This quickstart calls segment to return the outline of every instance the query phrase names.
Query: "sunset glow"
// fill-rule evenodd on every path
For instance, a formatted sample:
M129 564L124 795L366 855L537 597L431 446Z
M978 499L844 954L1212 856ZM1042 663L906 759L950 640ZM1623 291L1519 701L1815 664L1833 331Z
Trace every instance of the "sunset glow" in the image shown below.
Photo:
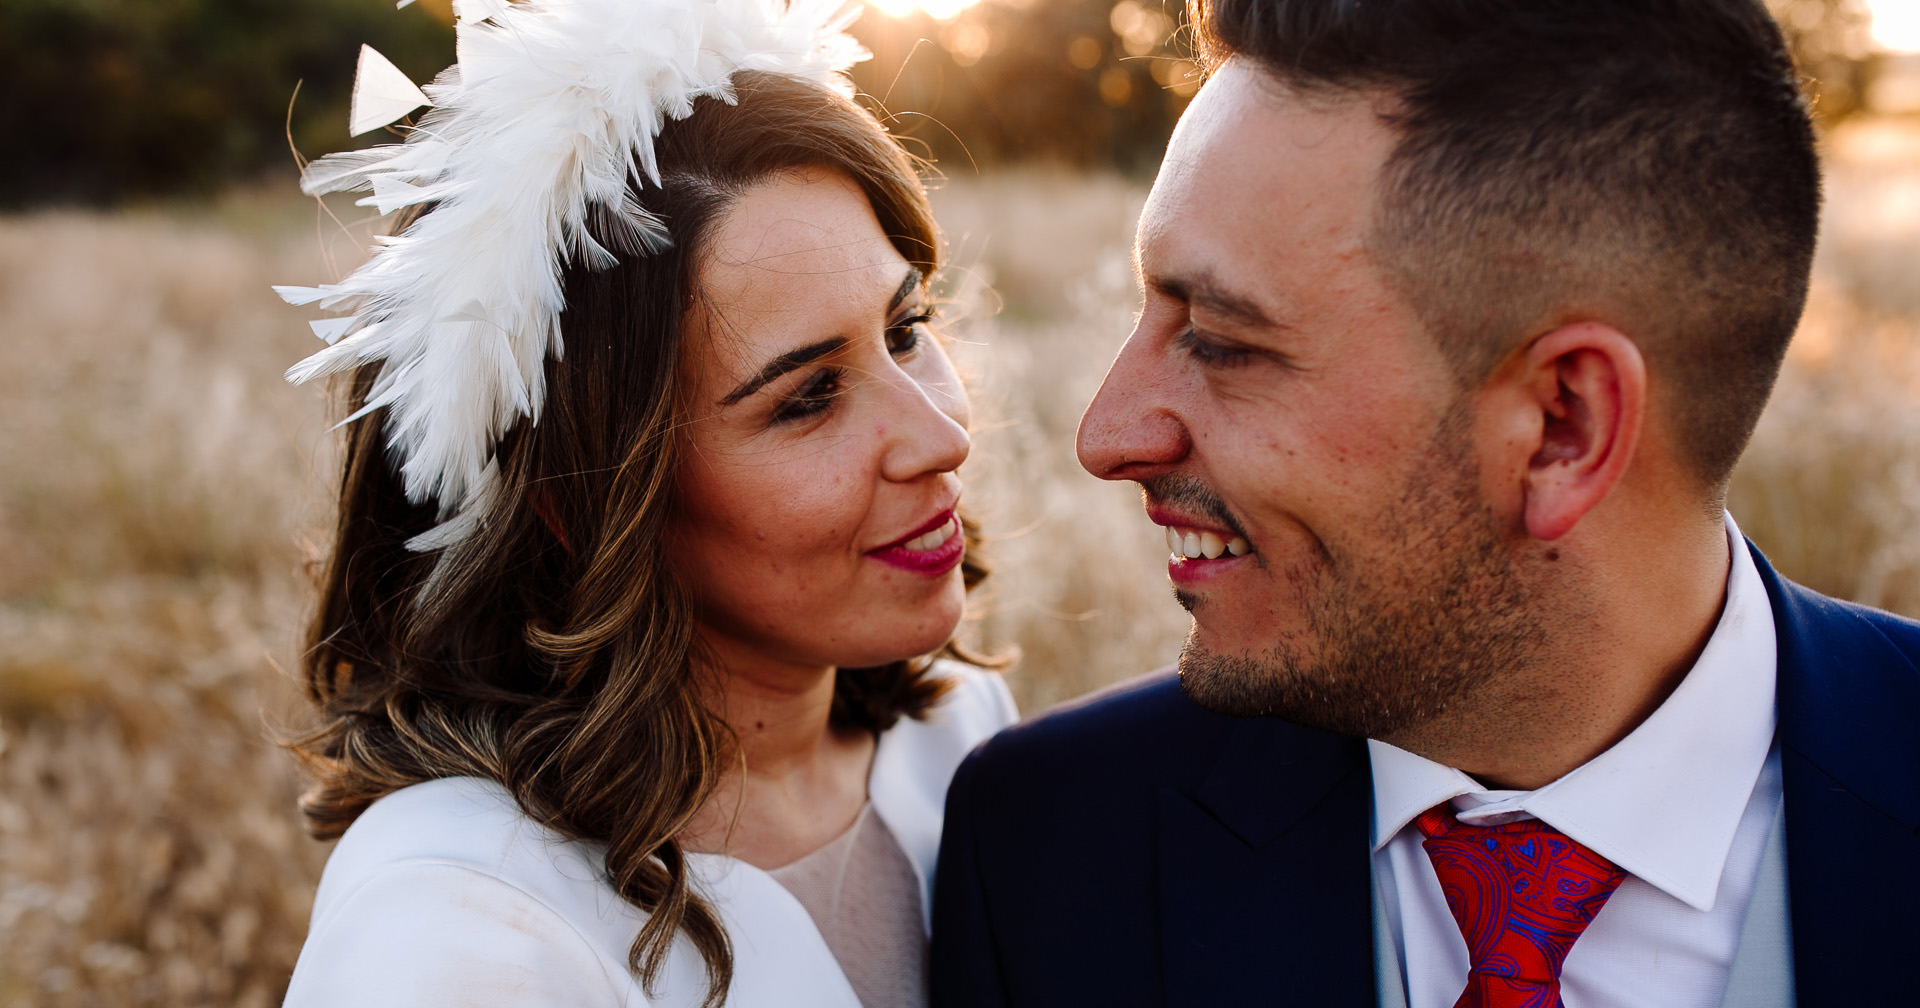
M1900 52L1920 52L1920 4L1912 0L1867 0L1872 19L1872 34L1877 45L1888 50Z
M922 11L937 20L949 22L978 0L868 0L869 4L882 13L892 17L904 17L916 11Z

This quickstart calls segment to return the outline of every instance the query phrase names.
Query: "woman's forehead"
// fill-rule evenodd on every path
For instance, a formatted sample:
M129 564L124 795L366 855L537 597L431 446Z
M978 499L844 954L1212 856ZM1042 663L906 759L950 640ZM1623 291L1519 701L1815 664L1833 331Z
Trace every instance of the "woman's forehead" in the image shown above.
M723 373L713 376L722 381L760 366L763 360L796 347L835 337L848 337L883 324L912 268L882 230L864 193L845 175L835 170L811 168L782 173L744 192L714 224L698 267L698 291L689 322L705 364Z
M780 173L742 193L715 223L700 265L702 287L713 296L727 291L744 296L768 287L786 294L799 285L837 287L851 293L866 284L895 282L904 259L883 231L865 195L849 177L832 169L809 168Z

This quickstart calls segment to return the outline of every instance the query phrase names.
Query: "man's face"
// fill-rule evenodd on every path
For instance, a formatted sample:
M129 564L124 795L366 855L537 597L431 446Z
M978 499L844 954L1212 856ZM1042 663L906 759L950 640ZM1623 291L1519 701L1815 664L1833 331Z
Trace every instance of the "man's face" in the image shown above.
M1504 525L1488 506L1473 453L1473 397L1458 390L1437 350L1366 247L1377 179L1395 139L1367 98L1294 97L1244 61L1234 60L1209 80L1183 117L1139 224L1138 254L1145 299L1141 317L1082 421L1077 448L1083 465L1098 477L1142 482L1149 517L1169 529L1170 577L1195 621L1181 662L1184 687L1198 703L1228 713L1269 714L1352 734L1390 738L1448 708L1496 668L1511 668L1534 643Z

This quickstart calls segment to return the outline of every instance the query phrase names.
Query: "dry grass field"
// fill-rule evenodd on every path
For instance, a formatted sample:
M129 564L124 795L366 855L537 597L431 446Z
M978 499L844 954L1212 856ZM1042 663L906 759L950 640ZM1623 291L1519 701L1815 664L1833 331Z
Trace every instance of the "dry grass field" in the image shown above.
M303 564L325 519L331 449L317 392L283 386L278 372L308 351L305 327L266 287L334 274L357 258L356 240L320 219L313 204L243 193L213 204L101 215L59 211L0 219L0 587L0 1006L275 1005L298 946L324 848L303 838L292 804L299 782L270 737L300 711L289 675L304 605ZM1184 625L1165 588L1159 535L1140 514L1134 491L1087 478L1072 460L1071 431L1128 324L1134 300L1125 253L1142 190L1114 179L1026 173L946 182L937 198L954 247L951 295L981 425L967 491L989 523L999 574L977 618L977 634L1025 654L1010 677L1025 708L1034 709L1171 660ZM1831 206L1813 310L1733 495L1735 514L1787 573L1833 593L1920 615L1920 354L1920 127L1861 122L1832 138Z

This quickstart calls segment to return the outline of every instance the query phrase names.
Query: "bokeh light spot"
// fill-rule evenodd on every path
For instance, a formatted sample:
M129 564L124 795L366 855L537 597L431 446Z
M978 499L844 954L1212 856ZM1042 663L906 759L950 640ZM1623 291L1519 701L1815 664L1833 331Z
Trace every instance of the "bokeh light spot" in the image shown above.
M1111 28L1120 39L1127 54L1137 57L1146 56L1162 45L1174 30L1173 20L1163 11L1146 6L1134 0L1121 0L1111 10L1109 19Z
M1920 52L1920 3L1915 0L1869 0L1868 5L1871 17L1871 29L1874 40L1882 48L1898 52Z
M956 64L965 67L978 63L992 48L992 32L988 26L976 20L966 20L951 25L943 31L941 38L942 44Z
M904 18L918 11L923 12L937 21L951 22L978 0L865 0L874 9L892 18Z
M1199 67L1189 60L1176 58L1160 58L1152 61L1151 72L1156 82L1175 93L1184 97L1193 94L1198 88L1201 76Z
M1098 41L1088 36L1081 36L1076 38L1069 44L1067 52L1068 60L1076 69L1089 70L1100 64L1103 56L1103 49Z

